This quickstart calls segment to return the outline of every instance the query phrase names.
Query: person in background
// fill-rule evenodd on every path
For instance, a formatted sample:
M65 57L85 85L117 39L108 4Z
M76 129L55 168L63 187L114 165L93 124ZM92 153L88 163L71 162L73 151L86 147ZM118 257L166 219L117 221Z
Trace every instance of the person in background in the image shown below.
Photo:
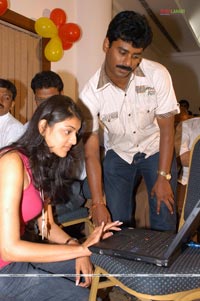
M35 99L37 106L42 102L48 98L54 95L62 94L63 93L64 85L62 80L60 76L56 73L52 71L44 71L37 73L33 78L31 82L31 87L35 96Z
M132 225L134 190L140 176L144 177L148 192L151 229L176 231L176 210L175 199L177 180L176 160L174 152L174 116L180 111L175 95L170 74L162 64L142 58L143 51L152 41L152 32L145 17L133 11L122 11L113 18L109 25L103 44L103 49L105 53L105 60L102 66L87 83L80 94L81 105L85 116L87 133L85 137L85 155L87 176L92 200L92 217L95 224L100 225L102 221L107 222L118 219L129 225ZM108 149L106 153L102 170L99 152L99 119L107 130L108 136ZM106 203L103 201L105 191Z
M43 101L52 96L55 95L63 94L64 84L61 78L58 74L53 71L47 70L49 71L42 71L36 74L33 78L31 82L31 87L35 97L35 101L37 106L43 102ZM75 177L83 179L85 176L85 172L83 164L82 165L80 161L84 162L83 161L83 152L79 152L81 157L79 161L80 164L76 163L76 170L74 176Z
M66 215L67 216L69 212L79 209L86 201L82 193L81 187L82 183L83 177L85 177L84 162L84 158L81 143L82 145L82 141L77 148L77 155L73 162L73 169L67 179L63 178L66 183L61 190L60 188L56 196L57 202L56 206L53 206L54 218L58 221ZM48 98L55 95L63 95L64 84L61 77L56 72L49 70L36 73L31 82L31 87L35 97L35 101L37 107L42 103ZM37 228L32 221L27 228L27 235L32 237L34 239L38 239L37 235L35 236L34 232L37 232ZM29 123L29 122L25 124L25 131ZM69 185L69 177L73 180L71 182ZM83 225L78 225L78 232L79 228ZM76 227L74 226L72 230L74 231Z
M63 166L63 161L67 156L69 163L73 160L76 142L81 138L82 125L82 117L80 111L76 105L69 97L61 95L54 95L39 105L33 115L26 132L14 143L0 150L0 271L0 275L21 274L21 277L1 277L0 286L0 300L10 300L65 300L88 301L88 292L86 288L90 285L93 268L89 258L91 254L88 247L97 242L102 238L113 234L108 230L120 230L121 223L117 221L106 225L104 223L95 229L91 235L81 245L76 239L71 237L54 222L51 205L57 189L62 186L62 173L66 173L66 165ZM49 243L39 243L22 240L25 224L36 216L42 237L47 239ZM69 275L64 277L51 277L56 274ZM33 273L34 277L23 277ZM75 273L76 287L73 277ZM70 174L70 167L67 172ZM47 276L45 278L39 275Z
M193 116L189 114L186 108L182 106L180 106L180 113L175 116L175 118L174 125L176 130L177 125L181 122L185 120L187 120L193 117Z
M15 99L17 94L17 91L15 86L11 81L4 79L0 78L0 147L3 147L18 139L22 134L23 132L23 124L11 115L10 110L14 107L15 103Z
M179 167L178 179L177 196L177 203L179 214L181 213L183 203L185 196L186 189L188 181L189 171L190 154L192 146L195 140L200 134L200 117L195 117L181 122L177 125L175 135L175 147L178 165Z
M64 84L60 76L56 73L52 71L48 70L47 71L43 71L36 73L31 82L31 87L35 97L35 101L36 105L37 106L45 100L50 97L54 95L58 95L63 93ZM28 127L28 121L24 126L26 131L27 125Z
M181 108L185 108L187 111L188 115L192 115L191 116L193 115L191 111L189 109L190 105L188 100L184 99L182 99L179 101L180 107Z

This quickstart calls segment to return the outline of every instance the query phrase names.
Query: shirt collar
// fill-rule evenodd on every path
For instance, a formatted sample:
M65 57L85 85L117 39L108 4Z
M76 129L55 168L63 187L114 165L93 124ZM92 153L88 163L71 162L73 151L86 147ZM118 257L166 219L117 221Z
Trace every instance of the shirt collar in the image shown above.
M5 120L9 117L10 113L8 111L7 113L1 116L0 117L1 120Z
M105 71L105 62L104 62L101 68L100 73L99 80L97 85L97 89L100 89L105 87L110 84L112 84L114 83L110 80ZM130 80L131 81L133 80L134 76L134 75L140 77L145 77L144 73L139 65L132 74Z

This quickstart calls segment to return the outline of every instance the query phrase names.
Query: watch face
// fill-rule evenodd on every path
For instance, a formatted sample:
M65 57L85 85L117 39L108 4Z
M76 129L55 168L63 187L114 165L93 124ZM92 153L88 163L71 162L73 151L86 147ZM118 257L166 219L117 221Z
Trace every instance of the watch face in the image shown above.
M169 174L167 174L166 177L167 180L170 180L171 179L171 175Z

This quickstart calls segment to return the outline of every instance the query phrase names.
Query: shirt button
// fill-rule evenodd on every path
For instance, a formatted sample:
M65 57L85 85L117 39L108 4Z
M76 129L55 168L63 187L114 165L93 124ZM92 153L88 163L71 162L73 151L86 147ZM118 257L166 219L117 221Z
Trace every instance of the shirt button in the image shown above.
M130 118L131 114L131 113L129 113L128 115Z
M137 133L135 132L137 131L133 131L133 134Z

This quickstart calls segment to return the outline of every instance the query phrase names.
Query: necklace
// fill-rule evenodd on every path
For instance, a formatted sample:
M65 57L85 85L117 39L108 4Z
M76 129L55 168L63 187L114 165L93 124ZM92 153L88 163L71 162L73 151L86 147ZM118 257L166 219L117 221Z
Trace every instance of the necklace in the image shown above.
M40 198L41 198L43 203L42 214L42 240L44 240L46 227L45 218L44 202L44 195L43 190L38 191L40 192Z

